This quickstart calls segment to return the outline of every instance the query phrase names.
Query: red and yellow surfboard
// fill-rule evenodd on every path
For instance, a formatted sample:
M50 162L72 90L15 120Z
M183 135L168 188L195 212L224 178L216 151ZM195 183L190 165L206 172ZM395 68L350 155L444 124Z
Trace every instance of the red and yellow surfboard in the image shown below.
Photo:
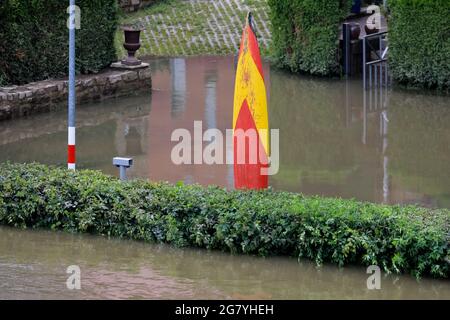
M244 189L259 189L268 187L268 176L262 173L262 168L267 167L269 152L268 121L267 102L265 85L260 52L257 40L251 24L251 13L249 13L243 33L240 48L236 73L233 116L234 150L234 174L235 188Z

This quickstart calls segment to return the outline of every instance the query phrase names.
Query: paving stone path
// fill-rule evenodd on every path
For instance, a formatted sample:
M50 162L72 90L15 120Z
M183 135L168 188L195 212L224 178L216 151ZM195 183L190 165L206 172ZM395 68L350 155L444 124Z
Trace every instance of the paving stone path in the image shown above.
M127 14L123 23L140 22L145 27L141 37L142 46L138 55L177 56L199 55L206 54L234 54L238 49L247 11L252 11L256 31L263 55L267 51L271 38L269 15L267 0L173 0L166 3L161 3L135 13ZM122 31L117 33L117 45L121 55L126 54L121 46L123 39Z

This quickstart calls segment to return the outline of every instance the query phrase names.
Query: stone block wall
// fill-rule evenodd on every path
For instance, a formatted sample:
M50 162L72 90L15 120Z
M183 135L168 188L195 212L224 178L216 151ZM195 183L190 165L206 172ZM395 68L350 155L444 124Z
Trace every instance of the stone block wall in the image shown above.
M60 108L67 105L68 91L68 79L60 80L49 80L31 83L21 86L0 87L0 120L11 119L35 113L46 112ZM82 75L76 78L76 98L77 104L136 94L140 92L150 92L152 87L152 82L150 68L133 70L107 69L98 74L90 75Z

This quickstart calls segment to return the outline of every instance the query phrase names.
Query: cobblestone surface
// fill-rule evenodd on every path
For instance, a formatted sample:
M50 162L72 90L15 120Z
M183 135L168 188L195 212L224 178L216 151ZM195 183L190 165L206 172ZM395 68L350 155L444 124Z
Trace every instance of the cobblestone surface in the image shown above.
M234 54L238 49L247 11L253 11L255 28L260 44L262 53L265 54L270 44L271 38L269 16L269 9L266 0L173 0L155 5L137 12L125 15L122 23L132 23L137 22L142 24L144 29L141 35L142 46L137 55L175 56L184 55L182 56L209 54ZM119 30L116 39L117 46L121 55L125 55L125 51L122 46L123 40L123 32Z

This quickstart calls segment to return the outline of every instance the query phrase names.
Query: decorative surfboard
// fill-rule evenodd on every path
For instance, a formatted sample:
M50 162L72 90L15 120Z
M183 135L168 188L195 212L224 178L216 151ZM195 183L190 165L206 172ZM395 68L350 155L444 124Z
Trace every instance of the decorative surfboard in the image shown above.
M269 148L267 100L260 52L257 39L252 24L252 16L250 12L247 17L241 41L236 72L233 115L234 169L234 180L235 188L240 189L260 189L268 187L268 175L263 173L263 169L268 167Z

